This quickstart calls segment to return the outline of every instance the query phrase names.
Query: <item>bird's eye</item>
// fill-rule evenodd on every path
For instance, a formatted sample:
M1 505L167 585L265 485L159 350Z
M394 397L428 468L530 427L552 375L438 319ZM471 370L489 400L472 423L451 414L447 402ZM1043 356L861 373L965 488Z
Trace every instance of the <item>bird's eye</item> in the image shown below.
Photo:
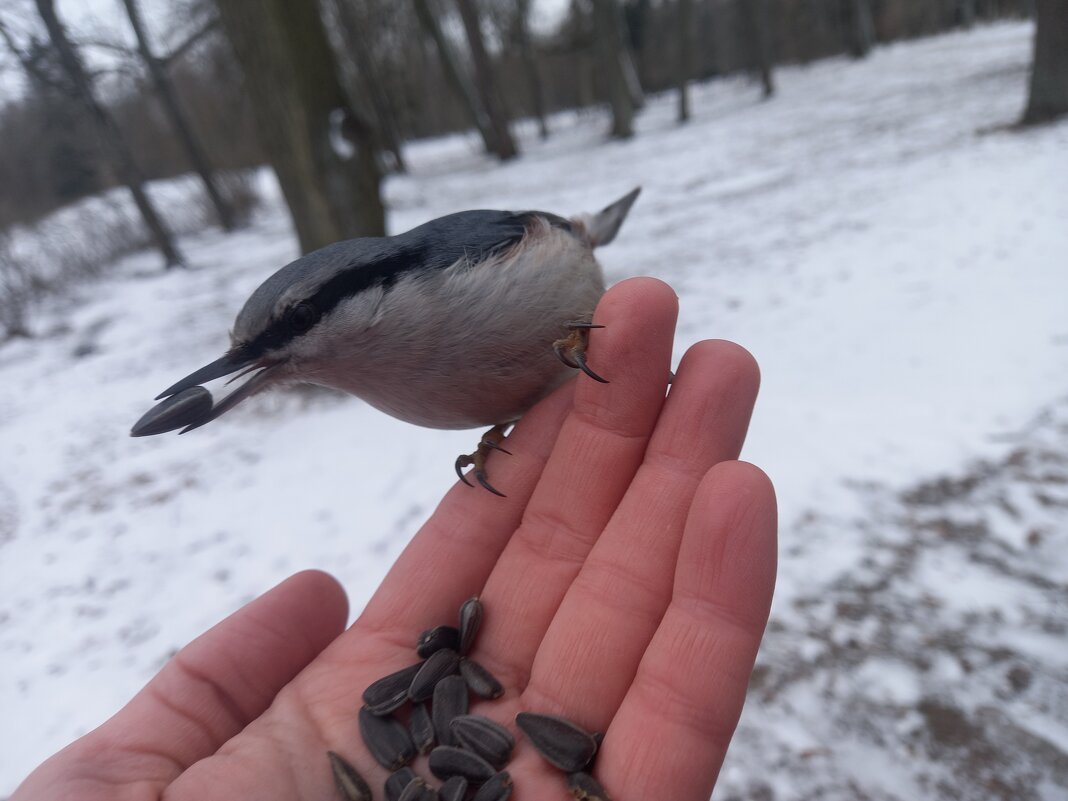
M305 302L297 305L290 310L287 315L287 322L288 326L293 333L298 334L306 332L318 322L320 315L318 309L311 303Z

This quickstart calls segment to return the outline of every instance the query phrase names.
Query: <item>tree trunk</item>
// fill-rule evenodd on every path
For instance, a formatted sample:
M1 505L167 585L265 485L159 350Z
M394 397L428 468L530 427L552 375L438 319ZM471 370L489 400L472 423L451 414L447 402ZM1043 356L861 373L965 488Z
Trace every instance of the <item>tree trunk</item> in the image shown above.
M969 29L974 26L976 18L976 0L960 0L959 13L959 19L960 23L965 29Z
M162 105L194 169L201 178L208 196L215 210L221 228L228 233L237 228L234 212L220 191L209 159L179 103L172 83L162 63L152 52L136 0L122 0L137 40L139 52L146 66Z
M847 43L850 54L855 58L863 58L867 56L874 45L875 35L874 21L871 4L871 0L847 0L846 12L848 17L848 23L846 27L849 39Z
M1028 104L1021 122L1025 124L1035 124L1049 121L1068 114L1068 0L1035 0L1036 18L1035 43Z
M534 111L539 127L539 134L541 139L547 139L549 135L546 117L544 94L544 88L537 61L534 54L530 37L529 24L530 0L516 0L516 32L523 62L528 81Z
M617 14L615 0L593 0L594 28L597 51L602 73L607 84L608 96L613 118L611 133L612 138L624 139L633 136L634 104L623 69L622 54L623 44Z
M384 211L380 195L380 176L374 135L346 98L317 3L272 0L250 3L245 0L218 0L219 15L244 75L244 80L266 153L276 173L304 253L336 241L359 236L384 235Z
M382 139L382 148L389 151L393 158L395 170L400 173L405 173L407 169L402 150L400 132L394 107L383 87L383 81L377 64L371 53L365 32L366 24L356 19L349 0L335 0L338 17L345 31L348 48L354 58L359 75L359 83L369 98L376 122L375 131Z
M765 99L772 97L775 91L772 70L772 62L770 48L770 20L767 11L767 0L741 0L743 23L751 54L752 63L760 78Z
M475 81L483 106L488 114L497 146L496 154L500 160L505 161L518 156L518 150L509 128L508 116L506 112L495 80L493 67L487 54L481 29L479 13L472 0L456 0L471 52L474 68Z
M620 66L627 90L631 97L632 108L636 111L642 110L645 99L641 79L633 54L631 44L632 36L626 14L617 0L612 0L611 4L615 15L615 20L619 45L619 56Z
M488 115L479 101L473 87L458 63L435 14L428 0L414 0L415 9L421 25L434 41L446 78L453 87L468 111L470 117L480 134L487 152L498 153L497 143L492 125Z
M687 122L690 118L689 80L692 73L692 35L693 11L692 0L676 0L678 58L677 73L678 99L678 110L677 119L679 123Z
M96 98L90 81L56 14L52 0L36 0L37 9L48 31L50 39L58 54L63 67L109 152L119 179L127 186L145 223L164 259L166 268L182 266L184 261L170 233L144 188L145 180L118 125L105 108Z

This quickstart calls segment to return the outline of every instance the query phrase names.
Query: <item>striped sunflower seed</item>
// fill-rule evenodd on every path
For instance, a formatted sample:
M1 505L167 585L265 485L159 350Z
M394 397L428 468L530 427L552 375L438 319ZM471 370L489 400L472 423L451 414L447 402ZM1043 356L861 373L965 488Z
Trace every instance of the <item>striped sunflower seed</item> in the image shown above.
M597 780L590 774L581 771L568 774L568 785L573 796L579 801L610 801L610 797Z
M362 696L364 703L373 715L386 715L403 705L408 699L408 692L413 680L418 673L424 663L417 663L390 674L374 682L366 688Z
M460 609L459 618L459 626L460 638L459 653L464 656L470 651L482 621L483 613L483 607L478 597L474 596L463 603Z
M472 801L505 801L511 796L513 788L511 777L507 771L501 771L493 776L482 785L473 797Z
M515 741L511 733L504 727L492 720L480 715L463 715L453 719L450 725L453 735L460 745L482 757L498 770L508 763L515 745Z
M327 751L337 788L345 801L373 801L373 795L370 787L360 773L346 760L334 751Z
M439 778L447 779L453 776L462 776L472 784L481 784L495 775L496 771L485 759L474 753L460 748L449 746L438 746L429 754L429 766L432 773Z
M417 775L412 768L405 766L394 772L386 779L384 787L387 801L399 801L400 797L404 790L411 781L417 778Z
M405 725L391 716L379 716L372 713L368 707L361 707L358 718L361 735L373 757L384 767L391 771L396 771L413 760L416 755L416 749L408 729Z
M418 655L424 659L430 656L435 652L443 648L458 649L460 641L460 632L455 626L441 625L421 633L417 642L416 650Z
M430 711L426 703L418 703L413 705L409 721L409 726L413 741L420 754L426 755L435 745L435 733Z
M430 801L437 798L437 792L430 788L422 778L416 777L409 782L400 795L397 801Z
M415 675L408 690L408 697L415 702L424 701L432 697L435 687L440 680L457 672L459 663L459 655L453 649L441 649L429 657Z
M468 687L463 678L459 676L453 675L442 679L434 689L432 707L432 719L437 741L441 745L456 745L450 726L451 721L458 716L467 714L469 709L469 700Z
M516 715L516 723L543 757L556 767L568 773L572 773L583 770L591 761L597 750L597 744L593 736L572 722L562 717L524 712Z
M467 658L462 658L459 666L460 672L471 691L482 698L492 700L500 697L504 691L502 684L484 667L479 663Z
M468 780L462 776L457 775L447 778L438 790L440 801L462 801L466 797L468 786Z

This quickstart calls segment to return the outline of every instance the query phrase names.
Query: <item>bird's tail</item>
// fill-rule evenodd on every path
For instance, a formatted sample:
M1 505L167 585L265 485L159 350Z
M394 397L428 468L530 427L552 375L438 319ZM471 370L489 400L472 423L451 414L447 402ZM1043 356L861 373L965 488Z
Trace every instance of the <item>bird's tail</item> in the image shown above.
M613 241L628 213L641 191L641 187L637 187L626 195L606 207L596 214L581 215L573 219L580 224L591 247L597 247L608 244Z

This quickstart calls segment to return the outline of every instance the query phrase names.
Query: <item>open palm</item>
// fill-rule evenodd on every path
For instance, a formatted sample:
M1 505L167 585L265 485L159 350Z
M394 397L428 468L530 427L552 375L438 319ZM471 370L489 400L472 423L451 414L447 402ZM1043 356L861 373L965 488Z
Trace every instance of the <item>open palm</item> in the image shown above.
M589 363L612 382L604 386L580 375L525 416L487 466L492 482L509 496L505 499L457 484L412 541L355 624L346 630L347 603L336 581L319 572L299 573L186 646L117 716L47 761L17 790L11 801L66 799L329 799L335 791L325 751L336 750L359 768L381 799L386 771L373 761L358 735L356 718L362 692L372 681L413 662L419 631L453 620L462 600L477 593L485 604L485 618L473 655L506 686L502 699L475 703L472 710L511 726L521 710L563 715L605 736L594 772L615 800L707 800L735 727L768 612L775 575L775 501L769 481L757 468L736 462L760 380L748 353L726 342L706 341L689 348L667 390L677 304L672 290L653 279L633 279L610 289L597 310ZM565 782L521 736L509 769L517 800L567 798ZM421 757L415 769L429 777Z

